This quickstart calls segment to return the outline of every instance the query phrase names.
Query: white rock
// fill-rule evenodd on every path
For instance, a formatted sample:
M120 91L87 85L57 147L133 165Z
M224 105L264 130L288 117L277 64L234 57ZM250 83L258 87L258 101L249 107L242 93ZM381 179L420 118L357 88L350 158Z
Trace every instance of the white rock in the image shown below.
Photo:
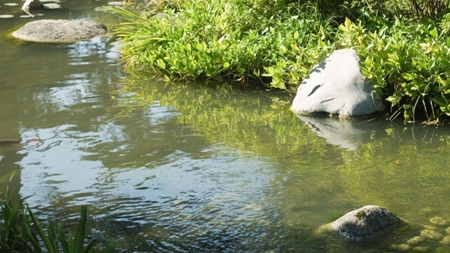
M368 80L361 74L359 57L355 51L351 49L342 49L335 51L329 55L321 62L312 69L309 78L303 81L299 87L295 98L291 107L292 111L297 114L310 114L323 113L339 115L341 117L354 117L367 115L375 112L384 110L383 102L380 94L376 91Z

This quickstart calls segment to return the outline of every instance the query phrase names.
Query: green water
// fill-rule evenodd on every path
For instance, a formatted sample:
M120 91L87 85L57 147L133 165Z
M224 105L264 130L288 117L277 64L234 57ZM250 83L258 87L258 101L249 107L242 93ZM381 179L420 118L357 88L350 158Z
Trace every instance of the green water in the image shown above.
M117 46L106 37L66 45L25 43L12 39L7 33L31 19L20 19L17 14L13 19L0 19L0 139L23 139L19 145L0 145L0 190L5 188L11 174L18 169L11 185L22 194L41 219L51 218L69 225L75 223L81 205L88 205L90 235L101 239L104 244L114 243L118 252L434 252L448 252L450 217L449 194L450 129L386 121L382 119L349 122L322 118L298 118L288 110L291 97L287 94L271 91L253 90L225 85L167 84L150 77L139 80L127 77L121 71ZM347 212L368 204L383 206L409 222L408 228L374 242L366 243L348 243L333 237L315 235L316 229ZM108 14L92 11L95 7L106 5L106 1L65 1L61 10L43 10L44 18L87 18L97 20L108 20ZM8 1L1 0L0 14L19 12L3 5Z

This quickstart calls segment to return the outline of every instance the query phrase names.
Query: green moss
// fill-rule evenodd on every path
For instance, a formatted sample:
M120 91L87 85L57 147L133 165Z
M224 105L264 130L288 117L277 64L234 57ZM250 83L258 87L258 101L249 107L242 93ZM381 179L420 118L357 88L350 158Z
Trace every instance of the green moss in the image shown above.
M355 214L355 218L356 217L361 220L363 218L367 215L366 214L364 210L362 210L358 212Z

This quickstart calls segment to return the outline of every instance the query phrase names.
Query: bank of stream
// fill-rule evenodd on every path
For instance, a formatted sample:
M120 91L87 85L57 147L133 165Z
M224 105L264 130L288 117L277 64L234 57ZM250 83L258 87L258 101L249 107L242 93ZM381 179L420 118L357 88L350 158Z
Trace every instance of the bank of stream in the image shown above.
M21 144L0 146L0 190L5 188L10 175L17 170L12 186L23 196L29 196L27 202L40 218L71 225L76 224L81 205L87 205L90 219L89 235L101 239L103 246L113 244L119 252L366 252L444 252L449 250L450 221L448 196L450 137L450 128L377 120L338 121L327 118L296 117L288 109L291 95L272 91L247 89L227 85L179 84L162 82L150 77L131 78L123 73L117 46L107 36L70 44L45 44L21 42L8 36L7 32L30 20L17 17L0 20L0 139L22 139ZM409 222L410 228L382 241L353 244L313 234L318 227L349 211L367 204L383 206ZM63 1L61 10L43 10L43 18L59 18L105 20L108 14L93 9L108 3L101 1ZM8 13L5 0L1 0L0 14Z

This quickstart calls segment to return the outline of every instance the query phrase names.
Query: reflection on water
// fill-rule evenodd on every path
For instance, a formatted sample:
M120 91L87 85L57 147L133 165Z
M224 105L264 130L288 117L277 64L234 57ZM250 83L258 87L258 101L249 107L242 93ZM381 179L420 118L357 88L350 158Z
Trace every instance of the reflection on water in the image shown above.
M377 131L383 131L383 126L385 123L383 120L375 118L353 119L352 120L339 118L338 119L325 116L303 116L299 115L298 117L315 133L319 136L325 139L329 143L350 150L355 150L365 143L370 141L370 140Z
M0 191L4 189L11 174L17 170L12 186L24 196L31 196L26 200L42 219L48 217L70 223L78 216L79 206L89 205L92 233L106 242L115 242L120 252L319 252L408 251L423 249L433 252L447 249L450 221L448 198L450 173L447 169L450 138L449 129L392 123L378 120L361 122L341 121L327 118L297 117L288 110L289 95L261 90L249 90L220 85L213 87L137 80L126 77L121 71L117 45L110 45L106 37L66 45L22 43L3 35L0 39L0 139L23 139L19 145L0 145ZM382 205L408 221L413 228L381 243L371 244L351 244L314 235L316 228L344 213L367 204ZM68 2L61 12L45 13L49 16L96 18L106 14L94 13L91 8L107 2ZM8 21L0 20L0 34L25 21L16 18ZM433 239L423 228L435 231Z

